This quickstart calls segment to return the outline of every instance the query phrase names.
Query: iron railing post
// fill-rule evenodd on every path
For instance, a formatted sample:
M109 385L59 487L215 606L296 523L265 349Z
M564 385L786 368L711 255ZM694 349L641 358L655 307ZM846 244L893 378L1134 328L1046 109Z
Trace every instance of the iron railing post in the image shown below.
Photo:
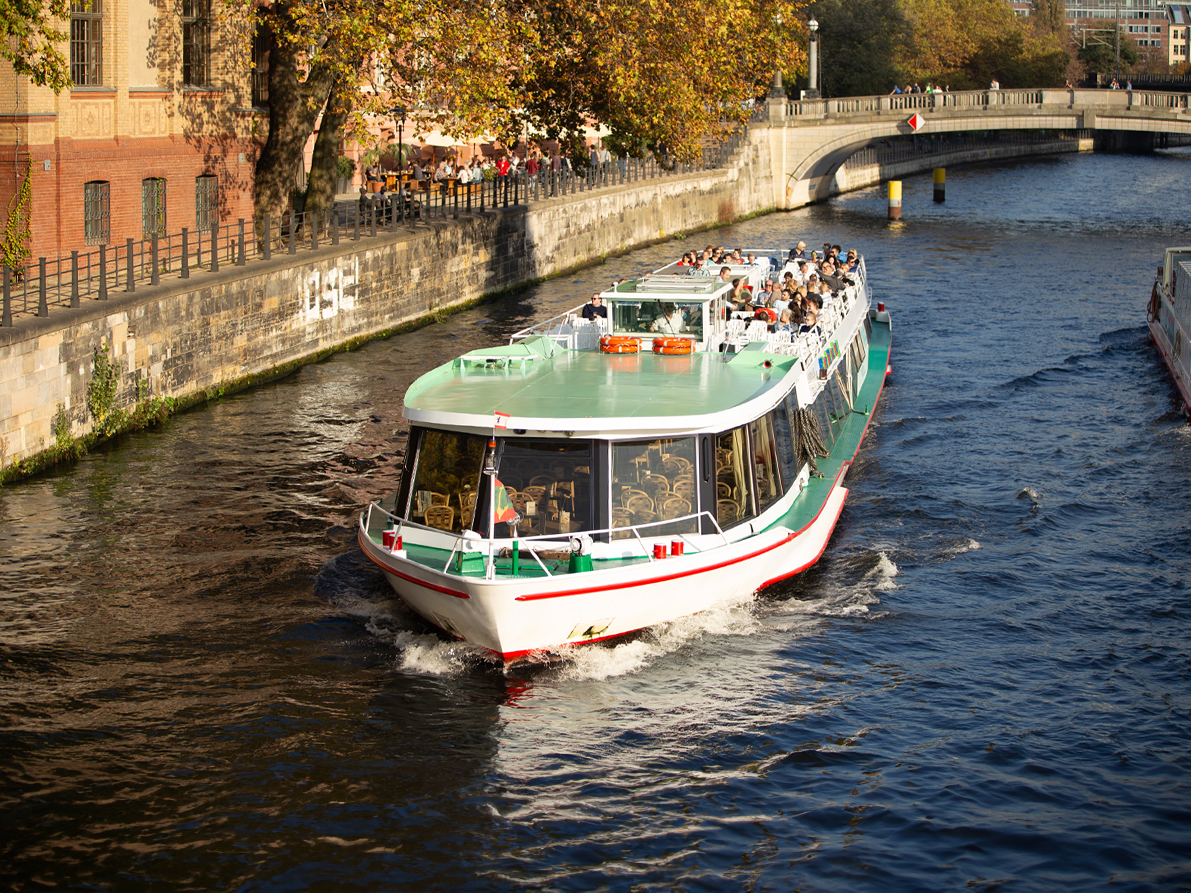
M217 223L212 225L211 234L211 262L210 271L214 273L218 272L219 268L219 225Z
M135 292L135 273L133 264L134 250L134 241L130 236L126 242L126 292Z
M8 266L4 265L2 269L2 316L0 316L0 326L7 327L12 327L12 322L10 284L10 271Z
M101 243L99 247L99 287L98 300L108 300L108 294L106 268L106 243Z
M158 235L154 233L151 240L151 275L150 279L151 285L155 286L159 284L158 262L158 254L159 248L158 239Z
M237 266L246 266L245 241L244 219L239 217L238 224L238 255Z
M287 253L290 255L296 254L295 233L296 224L294 210L291 208L289 212L289 220L288 243Z
M266 214L264 218L264 237L262 245L264 259L267 261L271 259L272 238L271 221L271 214Z
M72 250L72 277L71 308L80 308L79 281L78 250Z
M190 279L190 274L188 240L188 228L183 228L181 235L181 270L180 275L182 279Z
M38 311L37 315L40 317L48 317L47 286L46 257L39 257L39 298Z

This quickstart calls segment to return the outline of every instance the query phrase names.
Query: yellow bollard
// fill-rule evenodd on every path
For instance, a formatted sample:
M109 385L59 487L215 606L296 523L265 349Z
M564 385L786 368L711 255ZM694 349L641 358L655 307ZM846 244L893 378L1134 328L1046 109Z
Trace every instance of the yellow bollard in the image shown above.
M901 215L902 181L892 180L888 182L888 219L893 220L901 220Z
M934 168L934 202L941 203L945 202L945 193L946 183L945 168Z

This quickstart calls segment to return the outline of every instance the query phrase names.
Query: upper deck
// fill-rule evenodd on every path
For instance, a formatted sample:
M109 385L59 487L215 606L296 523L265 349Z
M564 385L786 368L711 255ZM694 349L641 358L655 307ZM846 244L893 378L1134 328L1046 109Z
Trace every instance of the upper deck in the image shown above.
M481 432L498 428L540 434L627 436L647 432L658 434L721 430L763 415L796 386L804 403L809 403L867 316L869 302L862 264L857 284L824 304L817 331L797 334L770 331L767 323L730 310L731 278L742 278L755 288L784 271L761 252L756 264L730 265L730 279L690 275L673 264L638 279L627 280L601 293L609 309L609 318L583 319L580 307L513 335L510 345L472 351L421 376L406 393L405 416L415 424ZM657 355L650 351L654 338L679 337L692 342L693 352L686 355ZM601 353L601 336L627 336L641 341L640 353ZM672 322L659 324L665 314Z

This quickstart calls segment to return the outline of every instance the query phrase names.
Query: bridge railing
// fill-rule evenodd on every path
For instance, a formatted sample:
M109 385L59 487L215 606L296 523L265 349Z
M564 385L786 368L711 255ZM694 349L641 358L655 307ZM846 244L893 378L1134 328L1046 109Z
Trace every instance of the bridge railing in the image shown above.
M925 93L809 100L789 100L785 109L788 120L820 119L841 116L941 110L974 111L1009 109L1060 107L1066 109L1083 107L1188 111L1188 94L1144 91L1077 89L1008 89Z

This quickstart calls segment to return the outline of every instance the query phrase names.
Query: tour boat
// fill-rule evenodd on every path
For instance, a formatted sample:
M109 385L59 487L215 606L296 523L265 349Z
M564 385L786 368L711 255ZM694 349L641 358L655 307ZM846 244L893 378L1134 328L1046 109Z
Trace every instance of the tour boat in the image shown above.
M773 333L768 315L732 309L730 280L692 275L678 263L602 292L607 317L573 310L512 336L509 344L472 351L419 377L405 395L404 415L412 426L400 490L361 513L358 543L410 608L447 634L482 647L508 662L620 636L707 609L720 600L752 593L812 566L824 551L848 495L845 479L879 401L889 368L892 323L883 303L872 304L863 258L847 287L826 301L814 331ZM782 254L758 252L755 264L728 264L753 289L793 268Z
M1191 247L1166 248L1163 266L1159 270L1153 289L1147 315L1151 339L1170 371L1180 394L1184 412L1191 420Z

